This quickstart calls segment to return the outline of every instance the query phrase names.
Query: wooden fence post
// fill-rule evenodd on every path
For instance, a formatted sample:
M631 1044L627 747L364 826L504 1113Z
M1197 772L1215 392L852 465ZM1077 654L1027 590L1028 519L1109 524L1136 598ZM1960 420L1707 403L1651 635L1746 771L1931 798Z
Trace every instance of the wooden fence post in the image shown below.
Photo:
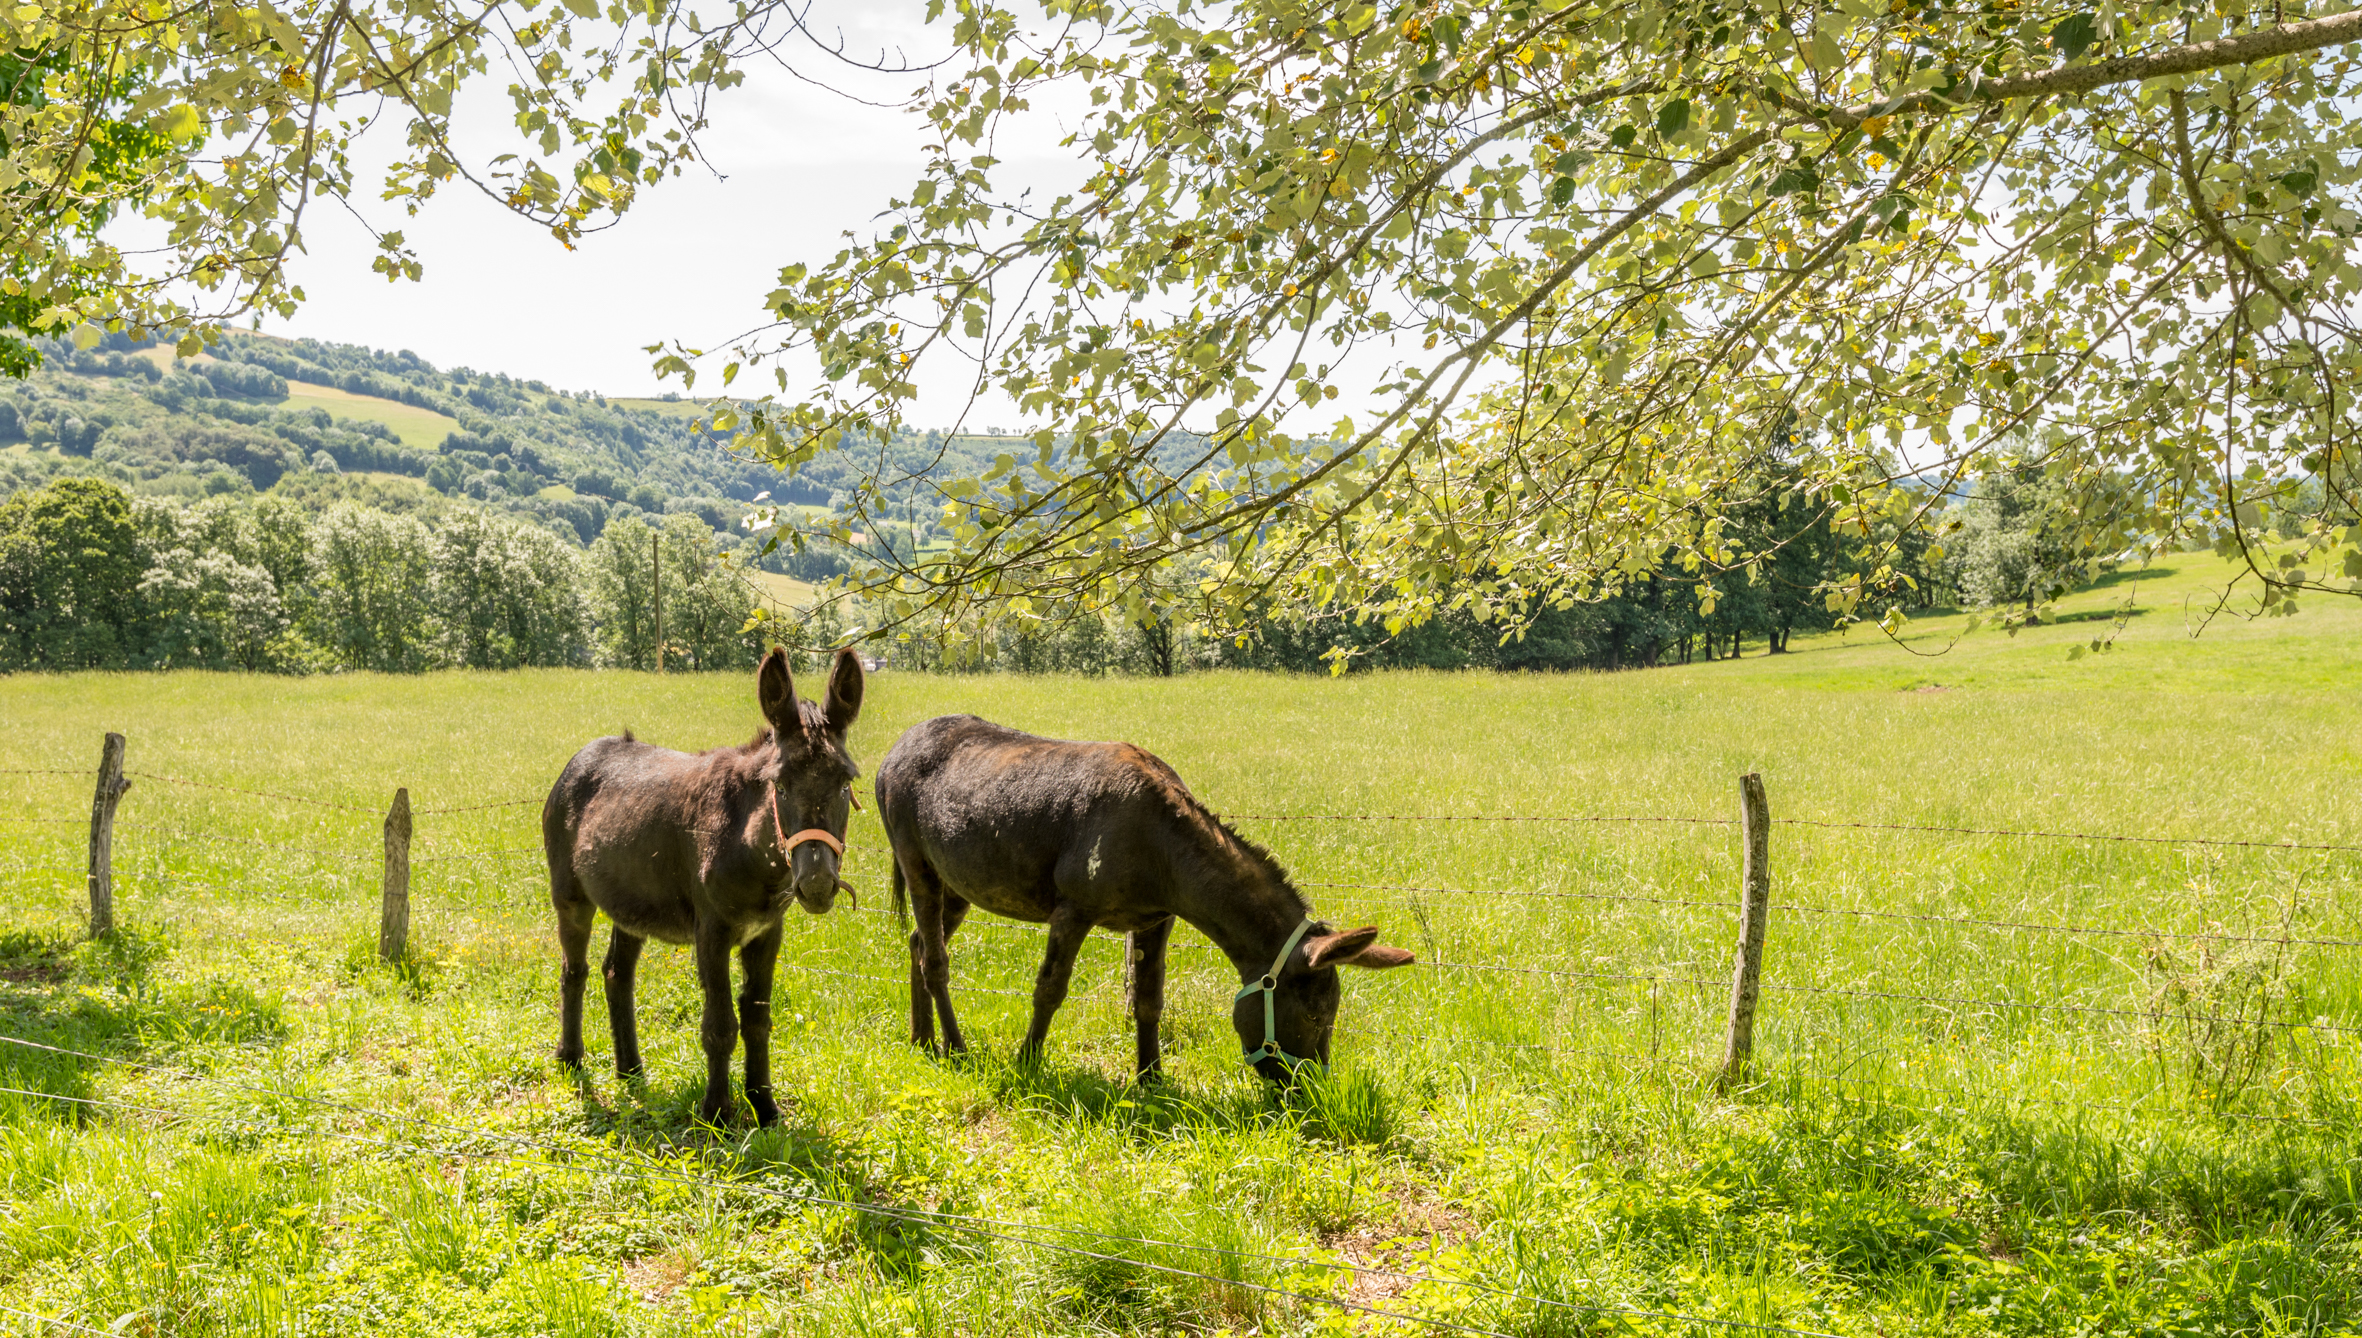
M409 845L412 833L412 819L407 790L399 787L384 822L383 892L379 946L380 959L390 964L399 962L406 952L409 923Z
M1726 1090L1743 1079L1751 1059L1770 891L1768 861L1769 811L1765 790L1760 775L1751 772L1740 778L1744 855L1740 931L1735 958L1733 987L1724 1059L1717 1085Z
M106 732L91 814L87 885L89 904L89 933L92 938L107 936L114 931L113 891L111 849L113 824L119 800L132 784L124 775L125 735Z

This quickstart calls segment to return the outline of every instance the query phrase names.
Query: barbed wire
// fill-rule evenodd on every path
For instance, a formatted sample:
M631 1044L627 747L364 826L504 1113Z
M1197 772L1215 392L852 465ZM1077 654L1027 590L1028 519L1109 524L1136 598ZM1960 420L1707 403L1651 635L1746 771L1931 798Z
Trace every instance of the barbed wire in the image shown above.
M204 782L143 771L125 770L126 776L174 785L271 799L337 810L380 816L381 810L371 807L277 792L262 791L210 782Z
M95 777L95 771L87 769L30 768L0 768L0 775L30 775Z
M1946 1005L1999 1007L2024 1010L2061 1011L2136 1018L2151 1021L2199 1022L2362 1035L2362 1028L2322 1022L2283 1022L2268 1019L2193 1013L2178 1009L2148 1011L2073 1004L1936 996L1829 986L1787 984L1764 980L1759 987L1767 991L1884 999Z
M2182 931L1998 920L1982 918L1870 910L1795 903L1773 903L1772 911L1828 916L1862 917L2065 934L2146 938L2178 938L2207 941L2362 948L2362 940L2271 935L2242 935L2211 931ZM1304 881L1299 887L1527 899L1558 899L1639 904L1728 911L1736 908L1734 901L1690 899L1629 894L1526 890L1473 889L1452 887Z
M413 817L421 817L473 812L501 808L543 804L547 801L545 796L532 798L492 802L470 805L420 809L413 809Z
M425 853L415 854L410 857L413 864L445 862L462 859L483 858L514 858L520 856L540 857L546 854L541 847L501 847L443 852L429 845Z
M1409 814L1308 814L1220 814L1227 821L1450 822L1514 822L1592 824L1640 823L1729 826L1738 820L1726 818L1633 815L1567 816Z
M1705 979L1633 973L1591 972L1500 964L1472 963L1421 959L1410 964L1441 970L1479 971L1524 974L1568 978L1716 987L1726 986L1728 982Z
M1798 818L1773 818L1772 824L1830 829L1874 830L2099 842L2362 853L2362 845L2197 837L2138 836L2029 829L1991 829L1922 824L1853 822ZM1547 815L1357 814L1308 813L1304 814L1242 814L1224 815L1234 821L1439 822L1567 823L1572 824L1655 823L1679 825L1732 826L1738 819L1673 816L1612 815Z
M781 960L777 964L780 968L880 983L899 988L907 987L908 980L813 966L799 962ZM1031 993L995 988L961 981L959 988L964 992L977 992L1027 1000L1031 999Z
M182 829L136 829L136 838L163 841L184 841L223 845L251 846L323 858L365 858L364 852L348 848L316 847L249 837L218 835ZM124 835L134 835L128 829Z
M2124 843L2362 853L2362 845L2249 840L2221 838L2137 836L2038 830L1985 829L1919 824L1870 823L1775 817L1772 824L1833 829L1877 830Z

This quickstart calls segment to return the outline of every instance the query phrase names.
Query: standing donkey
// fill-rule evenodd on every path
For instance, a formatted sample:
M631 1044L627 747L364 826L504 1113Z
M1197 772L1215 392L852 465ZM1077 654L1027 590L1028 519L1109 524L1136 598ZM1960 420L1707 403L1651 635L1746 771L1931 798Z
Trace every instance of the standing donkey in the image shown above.
M930 719L901 736L881 765L875 782L880 815L893 849L895 901L916 911L910 940L913 1042L934 1045L938 1015L947 1049L965 1049L950 997L947 946L971 906L1047 926L1047 950L1033 992L1033 1012L1022 1053L1037 1054L1068 987L1074 956L1093 926L1126 933L1139 1077L1159 1077L1166 946L1176 917L1203 931L1237 968L1242 983L1232 1016L1249 1063L1268 1079L1284 1082L1301 1062L1327 1063L1340 995L1338 967L1389 968L1415 960L1404 950L1376 945L1375 927L1336 932L1317 920L1275 859L1208 813L1166 763L1132 744L1050 741L964 715Z
M560 1062L579 1068L584 1052L580 1021L594 913L604 911L614 924L603 970L617 1072L626 1079L642 1074L632 995L635 969L647 938L692 946L703 997L702 1041L708 1068L700 1118L718 1124L730 1106L728 1060L743 1031L746 1095L762 1125L777 1122L769 1068L772 984L785 910L791 899L813 915L829 910L841 885L843 843L856 769L844 741L860 710L864 684L861 662L849 649L836 654L824 706L797 699L785 651L774 647L757 668L757 697L768 726L745 745L687 755L637 742L630 734L593 741L571 759L545 801L543 832L563 960ZM745 987L734 1012L730 995L729 952L740 949Z

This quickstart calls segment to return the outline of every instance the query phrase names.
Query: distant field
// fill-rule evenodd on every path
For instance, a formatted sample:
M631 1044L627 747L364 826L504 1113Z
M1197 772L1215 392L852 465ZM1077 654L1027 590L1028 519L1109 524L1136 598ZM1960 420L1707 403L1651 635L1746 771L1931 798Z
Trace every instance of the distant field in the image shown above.
M298 407L318 406L338 417L382 423L393 429L403 443L416 449L431 451L439 447L445 437L460 426L456 418L381 397L358 395L333 387L290 381L286 404ZM135 352L169 373L180 363L170 347L160 345ZM207 354L186 361L201 372L206 363L218 361Z
M403 443L419 450L434 451L449 433L460 428L457 418L380 397L353 394L336 388L289 381L288 404L300 407L318 406L339 417L382 423L393 429Z
M271 679L191 674L0 678L0 1031L159 1069L0 1047L0 1085L123 1104L81 1107L0 1094L0 1304L110 1331L188 1334L1416 1335L1433 1319L1516 1336L1897 1335L2334 1334L2362 1321L2362 856L2291 844L2362 845L2362 611L2340 605L2188 635L2184 600L2223 568L2189 557L2148 572L2114 651L2067 660L2135 583L2124 573L2017 638L1931 618L1896 647L1873 633L1799 640L1796 654L1605 676L1195 674L1170 681L877 674L852 746L867 772L916 720L966 710L1059 737L1134 739L1280 858L1333 923L1381 925L1420 965L1346 979L1334 1077L1280 1102L1243 1074L1228 1014L1239 977L1193 929L1176 933L1165 1089L1130 1086L1118 943L1095 935L1038 1067L1013 1061L1040 944L1033 928L978 915L953 943L955 990L977 1056L947 1063L907 1046L906 947L887 905L874 808L849 833L862 907L790 922L777 1004L782 1129L697 1129L697 999L687 953L653 950L639 1000L648 1085L617 1084L593 979L590 1078L579 1088L551 1065L557 983L533 803L574 748L615 730L689 749L743 740L757 720L746 676L543 672ZM1737 776L1760 772L1776 819L1969 830L1778 825L1756 1084L1714 1090L1735 925ZM129 939L73 949L89 778L103 729L126 732L135 776L118 837ZM419 811L414 912L423 960L404 975L372 965L382 808L399 784ZM2160 844L1988 834L2024 830L2167 838ZM1364 1303L1417 1321L1345 1313L1303 1295ZM986 1236L931 1211L1002 1222ZM1409 821L1423 815L1578 821Z
M812 584L784 575L753 569L747 573L748 577L762 588L769 598L788 608L799 608L808 603L815 588Z

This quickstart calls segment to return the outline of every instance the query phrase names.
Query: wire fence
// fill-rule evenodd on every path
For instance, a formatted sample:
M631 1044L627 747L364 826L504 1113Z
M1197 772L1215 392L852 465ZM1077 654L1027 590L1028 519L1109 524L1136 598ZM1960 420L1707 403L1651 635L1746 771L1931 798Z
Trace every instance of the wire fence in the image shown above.
M1875 923L1921 924L1966 932L2049 935L2152 945L2172 942L2279 949L2362 949L2362 938L2295 932L2236 932L2221 926L2174 928L2052 921L1766 900L1763 912ZM2194 1007L2111 1007L2104 1001L1987 997L1849 983L1772 978L1761 981L1760 990L1782 995L1891 1002L1941 1010L2003 1011L2292 1032L2362 1036L2362 1028L2341 1020L2264 1018ZM451 878L478 872L478 882L506 880L545 857L539 844L452 845L431 831L410 834L412 820L482 814L520 836L538 835L539 815L508 814L544 805L542 795L409 807L406 790L399 797L403 878L411 865L448 870ZM1556 887L1478 889L1445 884L1306 880L1301 888L1414 898L1453 897L1547 906L1556 903L1616 904L1728 916L1733 900ZM385 831L349 845L321 845L190 827L130 827L140 840L250 850L327 869L340 865L354 873L348 887L359 887L382 859L390 907L395 823L389 809ZM2319 852L2362 852L2362 845L2217 837L2160 837L2064 831L1770 818L1768 825L1968 837ZM1711 995L1733 982L1672 971L1556 962L1474 960L1428 953L1421 964L1431 972L1558 982L1677 988ZM1745 825L1738 819L1670 815L1268 813L1234 815L1230 821L1582 825L1649 824L1717 829ZM379 810L344 800L129 769L122 776L180 788L238 796L272 808L290 805L377 818ZM155 887L252 897L254 887L159 875ZM782 960L785 969L902 985L904 979ZM966 921L990 932L1040 935L1041 927L978 915ZM27 814L0 820L65 827L97 819ZM6 768L0 775L89 777L91 773L57 768ZM89 878L91 870L26 864L13 872ZM1172 952L1219 959L1211 944L1172 943ZM1032 993L964 983L959 987L1021 999ZM347 894L338 886L305 900L317 904ZM867 853L858 845L847 848L849 858Z
M793 1202L974 1234L980 1239L1049 1250L1437 1330L1492 1335L1502 1331L1375 1305L1299 1285L1254 1281L1091 1248L1124 1246L1481 1291L1504 1303L1597 1316L1686 1323L1732 1331L1826 1337L1815 1330L1537 1296L1431 1272L1417 1274L1322 1256L1287 1256L1103 1233L1064 1224L1007 1220L820 1196L792 1188L682 1174L598 1152L271 1088L241 1088L377 1122L507 1143L515 1153L488 1152L479 1146L420 1145L332 1130L306 1132L397 1154L527 1161L529 1155L606 1174L771 1195ZM2324 1018L2304 1021L2189 1006L2129 1008L2054 999L1992 998L1770 978L1759 989L1779 995L1888 1002L1955 1012L2002 1011L2337 1037L2362 1036L2362 1027ZM1759 909L1785 915L1921 924L1986 934L2034 934L2124 942L2225 944L2288 950L2362 948L2362 938L2078 923L1767 901ZM1791 1055L1746 1077L1752 1089L1800 1082L1846 1093L1916 1092L1937 1102L1966 1099L2118 1113L2128 1118L2187 1115L2160 1105L2096 1103L2079 1097L2013 1089L1975 1093L1806 1067L1815 1056ZM2289 840L2141 836L1917 824L1775 819L1771 826L1964 837L2328 853L2362 853L2362 846ZM1487 889L1434 884L1304 881L1306 889L1533 904L1594 903L1730 915L1733 900L1546 887ZM1497 1054L1579 1058L1697 1079L1707 1037L1696 1033L1650 1052L1372 1027L1360 1032L1393 1041L1480 1047ZM1497 962L1426 956L1420 967L1443 976L1523 977L1555 990L1563 983L1684 990L1706 999L1734 986L1734 980L1666 970L1590 969L1564 962ZM366 886L393 839L390 812L386 828L348 845L317 845L193 827L130 827L142 840L264 852L273 857L353 868L351 887ZM422 833L409 854L408 820L478 814L499 818L544 804L541 796L411 808L402 797L404 865L512 869L544 857L538 844L492 844L450 849L436 833ZM1649 815L1298 814L1235 815L1231 821L1594 825L1645 824L1743 829L1745 820ZM378 819L382 810L342 801L127 770L123 776L169 786ZM177 1120L233 1124L236 1119L98 1098L1 1086L1 1094ZM896 990L908 988L908 977L783 958L780 969ZM2 1044L224 1084L183 1070L0 1035ZM2282 1125L2351 1127L2352 1120L2217 1109L2222 1118ZM252 886L173 877L159 886L251 898ZM965 923L996 935L1043 936L1038 925L973 915ZM0 1307L1 1312L71 1332L101 1332L74 1319ZM1216 977L1230 964L1212 944L1172 943L1170 951L1210 959ZM95 817L27 815L0 822L65 827L97 822ZM1033 992L962 981L959 990L1029 1002ZM88 878L91 869L26 863L8 871ZM86 770L9 768L0 775L92 778ZM536 813L515 834L539 835ZM322 904L350 894L324 888ZM883 907L856 907L869 915L891 915Z

